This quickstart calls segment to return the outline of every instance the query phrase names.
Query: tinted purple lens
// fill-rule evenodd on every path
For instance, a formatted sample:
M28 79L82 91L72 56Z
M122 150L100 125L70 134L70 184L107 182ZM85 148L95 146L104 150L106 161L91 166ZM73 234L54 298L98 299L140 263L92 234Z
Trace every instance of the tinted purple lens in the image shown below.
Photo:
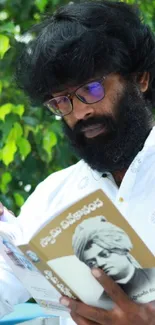
M81 87L76 91L76 95L83 101L87 103L94 103L99 101L104 98L104 88L102 84L99 82L95 81L90 83L89 83Z

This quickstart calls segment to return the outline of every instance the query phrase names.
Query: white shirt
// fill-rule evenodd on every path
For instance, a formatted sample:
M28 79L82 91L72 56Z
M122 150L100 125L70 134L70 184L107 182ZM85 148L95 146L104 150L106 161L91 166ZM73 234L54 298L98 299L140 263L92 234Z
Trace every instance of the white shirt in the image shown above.
M100 188L104 191L135 230L151 251L155 255L155 243L154 239L155 233L155 128L154 126L144 145L143 150L138 153L126 173L119 189L110 173L104 179L101 174L93 170L82 160L76 164L70 167L51 175L41 183L37 187L33 194L31 195L23 206L20 214L18 218L12 221L7 222L0 222L0 229L12 234L16 244L26 244L34 234L49 220L57 215L69 206L81 198ZM0 300L2 296L13 304L26 301L29 297L27 292L7 267L6 264L0 265Z

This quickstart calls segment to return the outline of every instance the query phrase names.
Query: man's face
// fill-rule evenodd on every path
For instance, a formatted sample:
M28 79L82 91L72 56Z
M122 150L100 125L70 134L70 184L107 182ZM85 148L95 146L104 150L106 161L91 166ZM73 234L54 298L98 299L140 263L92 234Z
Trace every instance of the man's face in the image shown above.
M106 273L110 276L116 281L123 279L128 276L131 268L131 264L126 255L121 255L117 253L111 252L105 249L104 249L97 245L93 243L90 248L84 251L84 255L83 259L84 263L90 267L90 268L97 267L101 268Z
M103 83L105 90L105 97L100 101L93 104L87 104L79 101L79 99L74 96L72 101L73 105L73 110L70 114L65 116L63 121L64 131L71 143L77 154L89 164L92 168L102 172L105 171L114 171L128 168L138 151L142 149L144 142L151 128L152 116L149 105L144 99L142 93L136 85L131 82L124 80L119 74L112 74L107 76ZM68 94L77 88L71 88L64 92L53 94L55 96Z

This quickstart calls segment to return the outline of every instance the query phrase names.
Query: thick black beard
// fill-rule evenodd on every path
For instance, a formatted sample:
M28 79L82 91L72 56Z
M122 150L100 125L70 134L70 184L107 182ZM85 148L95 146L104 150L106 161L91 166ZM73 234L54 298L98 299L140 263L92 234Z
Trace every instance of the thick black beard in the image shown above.
M110 115L98 116L84 120L79 121L75 126L73 130L69 128L65 121L63 121L63 128L65 133L69 140L72 147L77 155L85 161L91 168L101 172L109 171L110 172L119 171L127 169L137 154L143 147L145 141L153 125L153 116L151 112L151 105L143 96L137 85L133 84L129 81L128 81L121 98L117 104L116 109L119 113L116 121L113 116ZM101 123L107 128L108 132L106 135L102 134L90 139L86 138L81 131L83 127L97 124Z

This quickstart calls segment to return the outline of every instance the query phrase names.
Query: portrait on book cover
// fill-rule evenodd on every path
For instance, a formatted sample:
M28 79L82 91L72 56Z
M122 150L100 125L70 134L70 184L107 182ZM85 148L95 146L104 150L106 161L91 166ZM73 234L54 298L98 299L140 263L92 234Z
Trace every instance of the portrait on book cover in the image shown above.
M47 263L73 291L81 300L88 304L107 309L113 308L113 303L102 287L92 275L90 269L99 267L109 276L120 285L127 295L138 303L144 303L155 300L155 268L143 268L132 255L133 244L127 233L123 229L108 221L103 215L100 215L85 219L79 223L70 237L71 243L73 249L74 255L60 257L49 261Z
M113 278L113 280L117 282L126 293L130 297L138 302L145 300L146 293L151 294L148 290L155 286L155 268L142 268L140 264L136 260L131 253L133 245L127 233L119 227L107 221L105 217L101 216L90 218L83 221L76 227L72 240L72 246L75 254L81 262L85 263L90 269L95 268L100 268L109 276ZM107 297L105 291L101 297L101 300Z

